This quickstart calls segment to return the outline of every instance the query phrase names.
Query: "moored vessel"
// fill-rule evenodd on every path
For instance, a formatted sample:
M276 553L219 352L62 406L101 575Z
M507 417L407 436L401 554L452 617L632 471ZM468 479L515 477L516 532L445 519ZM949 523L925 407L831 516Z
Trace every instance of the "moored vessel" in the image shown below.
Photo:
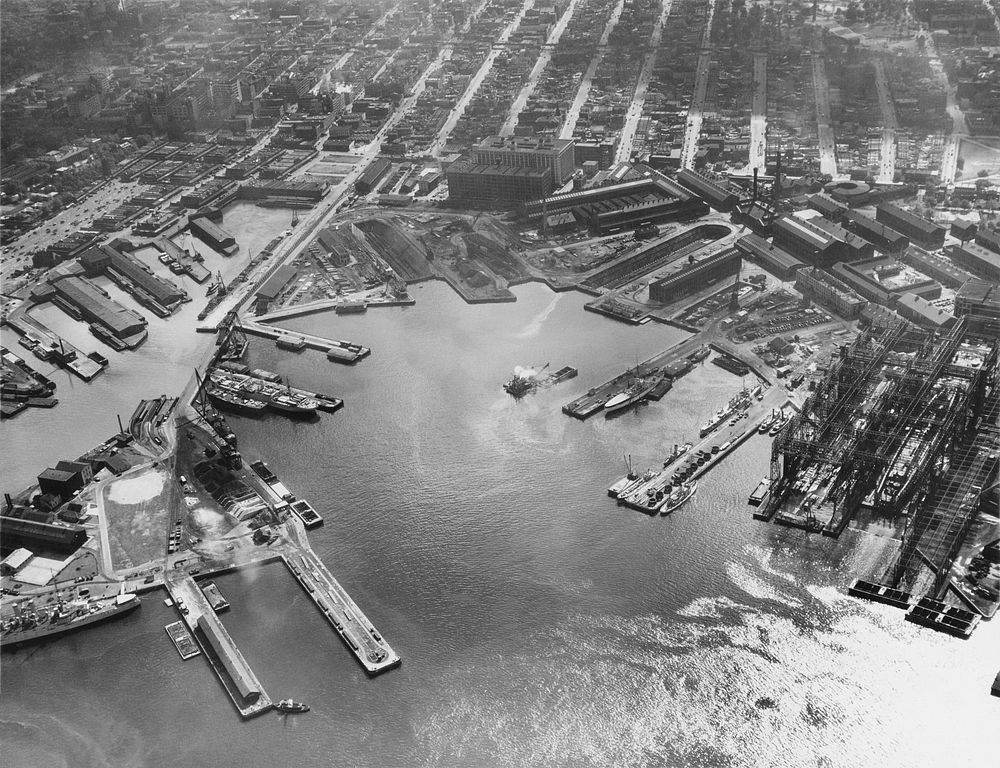
M660 510L661 515L665 515L670 513L677 509L691 499L697 489L697 481L690 483L683 483L678 487L671 491L665 498Z

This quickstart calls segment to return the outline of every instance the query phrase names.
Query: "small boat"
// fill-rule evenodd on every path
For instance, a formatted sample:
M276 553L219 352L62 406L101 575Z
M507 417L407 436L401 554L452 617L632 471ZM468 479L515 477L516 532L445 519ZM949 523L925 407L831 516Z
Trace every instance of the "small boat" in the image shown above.
M631 397L631 393L626 390L615 395L606 401L604 405L605 409L612 409L621 404L626 402Z
M285 713L302 713L307 712L310 710L309 706L303 703L293 701L292 699L283 699L276 704L275 707L278 711Z

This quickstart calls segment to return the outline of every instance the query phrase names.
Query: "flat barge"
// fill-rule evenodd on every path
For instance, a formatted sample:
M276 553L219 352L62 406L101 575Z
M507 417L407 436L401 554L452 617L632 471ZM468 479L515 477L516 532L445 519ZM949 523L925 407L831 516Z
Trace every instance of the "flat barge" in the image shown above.
M848 595L885 604L904 609L908 609L911 604L911 594L907 592L869 581L858 579L848 588Z
M981 619L980 615L954 606L950 606L938 600L924 596L914 605L910 608L905 617L907 621L958 637L966 639L971 635Z
M255 472L274 494L286 504L289 511L299 519L307 529L312 529L323 525L323 518L306 500L297 499L269 468L263 461L255 461L250 464L251 469Z
M187 660L196 656L201 653L191 634L187 629L182 621L177 621L165 626L166 631L182 660Z

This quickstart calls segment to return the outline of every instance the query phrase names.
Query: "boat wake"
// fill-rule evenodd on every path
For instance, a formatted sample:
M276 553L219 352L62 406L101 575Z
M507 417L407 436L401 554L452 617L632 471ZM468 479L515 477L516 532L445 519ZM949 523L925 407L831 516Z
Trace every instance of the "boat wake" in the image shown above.
M539 334L544 323L555 309L562 295L556 294L552 299L548 305L536 316L529 321L526 325L515 337L521 339L534 338Z

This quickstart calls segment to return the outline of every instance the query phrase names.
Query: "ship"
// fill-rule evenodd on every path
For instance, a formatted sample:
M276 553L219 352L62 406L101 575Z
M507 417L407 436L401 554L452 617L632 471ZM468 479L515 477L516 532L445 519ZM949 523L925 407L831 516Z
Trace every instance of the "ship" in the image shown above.
M636 406L646 400L649 395L659 382L644 384L641 382L637 382L624 392L614 397L605 404L605 417L607 418Z
M210 387L207 391L208 398L215 406L225 410L243 415L261 415L267 406L265 402L253 398L245 397L235 392L229 390L213 388Z
M269 398L267 405L274 410L293 416L310 416L315 414L319 405L317 401L312 399L292 394L273 393Z
M683 483L678 487L671 491L665 498L662 506L660 510L661 515L665 515L674 511L691 499L697 489L697 482L691 483Z
M749 406L753 398L763 390L759 384L755 389L751 390L745 387L731 399L725 408L720 408L713 417L709 418L700 428L700 437L705 437L716 429L734 414L741 413Z
M136 594L124 592L109 600L76 600L68 602L60 602L55 605L22 610L18 615L4 619L0 625L0 644L5 648L15 647L28 642L58 635L123 615L139 607L140 601ZM32 606L32 600L26 604Z
M275 709L283 713L304 713L310 711L310 707L304 703L296 702L291 699L284 699L275 704Z
M748 498L748 504L752 506L761 506L770 494L771 486L771 478L765 477L757 486Z

